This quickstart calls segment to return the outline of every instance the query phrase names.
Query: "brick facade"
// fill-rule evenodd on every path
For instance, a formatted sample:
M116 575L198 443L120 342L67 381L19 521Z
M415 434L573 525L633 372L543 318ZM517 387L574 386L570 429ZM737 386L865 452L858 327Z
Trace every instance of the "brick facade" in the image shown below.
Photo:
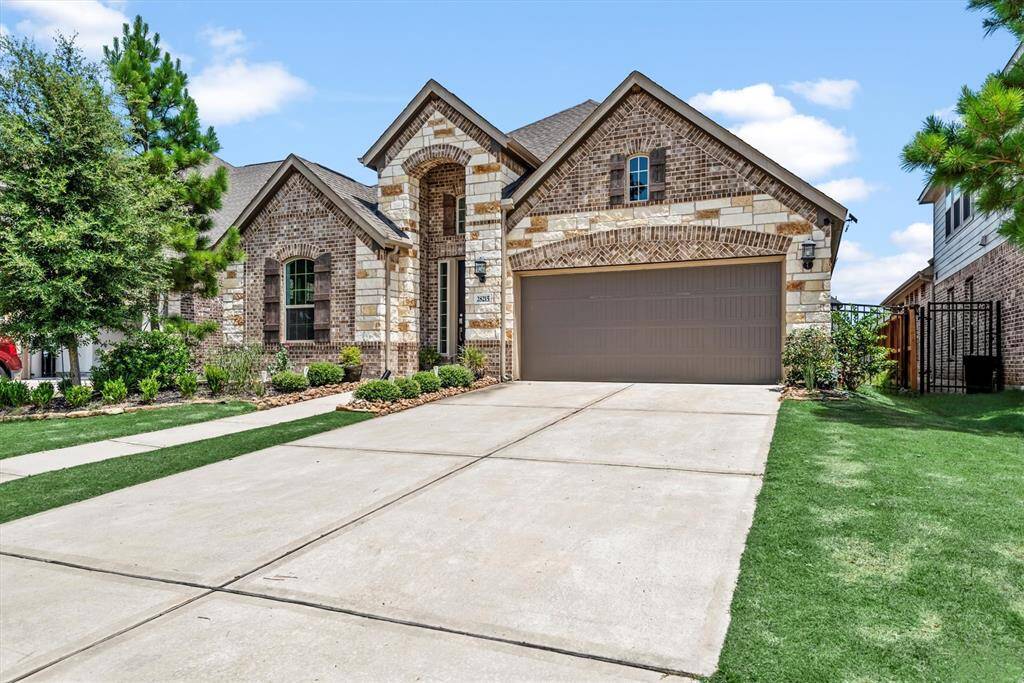
M1004 380L1007 387L1024 387L1024 250L1005 242L975 260L951 276L934 283L932 287L933 300L945 301L951 288L956 301L966 301L970 295L966 285L969 279L973 285L973 301L1001 301L1002 313L1002 348L1004 359Z
M465 166L454 163L446 163L434 167L420 179L421 258L420 299L420 345L438 347L438 260L449 258L465 258L467 234L445 235L443 231L443 196L447 194L457 197L465 194Z

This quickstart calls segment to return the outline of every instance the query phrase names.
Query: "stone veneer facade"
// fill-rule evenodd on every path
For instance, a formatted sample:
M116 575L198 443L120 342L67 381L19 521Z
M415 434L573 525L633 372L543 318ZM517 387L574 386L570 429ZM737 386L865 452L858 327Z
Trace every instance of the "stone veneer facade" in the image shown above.
M829 325L832 232L816 206L645 92L632 91L517 206L502 208L502 192L526 171L522 163L440 97L433 97L391 140L378 165L378 210L409 235L410 243L388 257L301 174L291 176L242 233L247 260L226 272L218 301L195 307L223 323L218 343L263 341L263 265L266 258L314 257L325 251L332 253L330 342L283 342L296 364L335 358L341 346L354 343L363 348L368 376L382 370L386 311L385 272L390 268L393 371L403 374L416 370L418 347L437 344L437 265L439 258L466 258L466 341L487 351L492 372L498 371L502 322L505 327L506 371L513 370L515 273L535 269L740 258L778 259L785 273L785 328ZM666 149L666 187L659 200L612 205L609 195L610 156L647 153L656 148ZM466 197L465 235L444 235L441 226L441 196L447 193ZM804 269L799 257L800 244L810 237L818 253L810 269ZM479 259L486 264L485 280L477 279L472 265ZM506 231L505 282L502 278L502 228Z

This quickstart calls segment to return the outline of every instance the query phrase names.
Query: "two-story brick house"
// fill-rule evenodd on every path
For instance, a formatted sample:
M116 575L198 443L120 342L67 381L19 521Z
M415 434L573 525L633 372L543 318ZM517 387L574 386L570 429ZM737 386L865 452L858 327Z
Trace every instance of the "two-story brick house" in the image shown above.
M263 342L270 352L283 345L297 363L332 357L347 343L361 346L369 373L414 371L419 348L429 345L450 358L465 344L485 349L493 372L516 378L724 382L774 382L781 376L781 344L788 329L829 323L830 278L848 210L636 71L600 103L591 100L506 134L441 85L430 80L359 160L378 174L378 184L370 187L302 158L229 169L231 193L218 217L218 227L238 226L247 258L227 271L219 298L182 303L186 314L217 319L223 326L215 343Z

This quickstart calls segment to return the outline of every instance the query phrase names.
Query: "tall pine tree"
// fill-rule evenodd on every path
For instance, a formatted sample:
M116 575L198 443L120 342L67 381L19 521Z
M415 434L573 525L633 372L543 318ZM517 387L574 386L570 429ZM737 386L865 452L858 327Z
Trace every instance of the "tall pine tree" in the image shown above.
M929 183L956 188L975 195L977 208L984 212L1009 214L998 230L1019 247L1024 248L1024 59L999 72L991 74L978 91L963 86L956 108L959 121L945 121L935 116L927 117L922 128L902 151L903 166L908 170L925 170ZM1020 41L1024 41L1024 0L970 0L969 8L988 12L983 24L986 34L1003 29L1009 30Z
M173 251L168 288L172 292L214 296L218 290L217 275L231 263L243 258L238 231L232 227L216 246L210 243L209 231L214 226L210 214L221 206L221 196L227 189L227 173L222 167L210 175L200 171L220 147L213 127L202 129L196 103L187 91L188 77L177 60L161 49L159 33L150 36L148 25L137 15L131 26L124 24L122 37L113 39L113 46L104 48L106 65L124 100L134 149L144 159L151 174L172 186L177 199L188 209L183 220L173 214L168 216Z

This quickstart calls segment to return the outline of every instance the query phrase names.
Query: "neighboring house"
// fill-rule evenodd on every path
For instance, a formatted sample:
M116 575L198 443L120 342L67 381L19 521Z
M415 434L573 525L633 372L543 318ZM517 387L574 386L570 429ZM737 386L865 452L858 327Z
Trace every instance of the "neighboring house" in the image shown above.
M929 302L932 296L932 284L934 277L933 260L929 259L928 265L915 273L899 286L882 301L881 305L890 307L920 305Z
M378 185L368 186L294 154L281 162L231 168L229 195L217 217L218 232L237 225L247 259L227 269L218 298L182 301L183 314L218 320L223 328L204 351L225 343L263 343L270 353L284 346L295 364L336 357L341 347L352 343L362 348L368 377L387 368L402 375L416 369L419 348L429 346L451 359L464 344L485 350L492 372L523 379L554 379L773 383L781 377L781 345L788 329L829 325L830 279L848 210L636 71L601 102L588 101L505 134L437 82L428 82L359 160L378 174Z
M1001 301L1002 314L1001 323L1004 381L1007 386L1024 386L1024 250L1011 244L997 230L1008 214L986 214L977 212L972 196L932 184L926 187L919 197L920 204L933 204L933 247L931 292L925 299L932 301ZM1018 47L1006 70L1024 56L1024 43ZM898 289L886 301L898 294Z

